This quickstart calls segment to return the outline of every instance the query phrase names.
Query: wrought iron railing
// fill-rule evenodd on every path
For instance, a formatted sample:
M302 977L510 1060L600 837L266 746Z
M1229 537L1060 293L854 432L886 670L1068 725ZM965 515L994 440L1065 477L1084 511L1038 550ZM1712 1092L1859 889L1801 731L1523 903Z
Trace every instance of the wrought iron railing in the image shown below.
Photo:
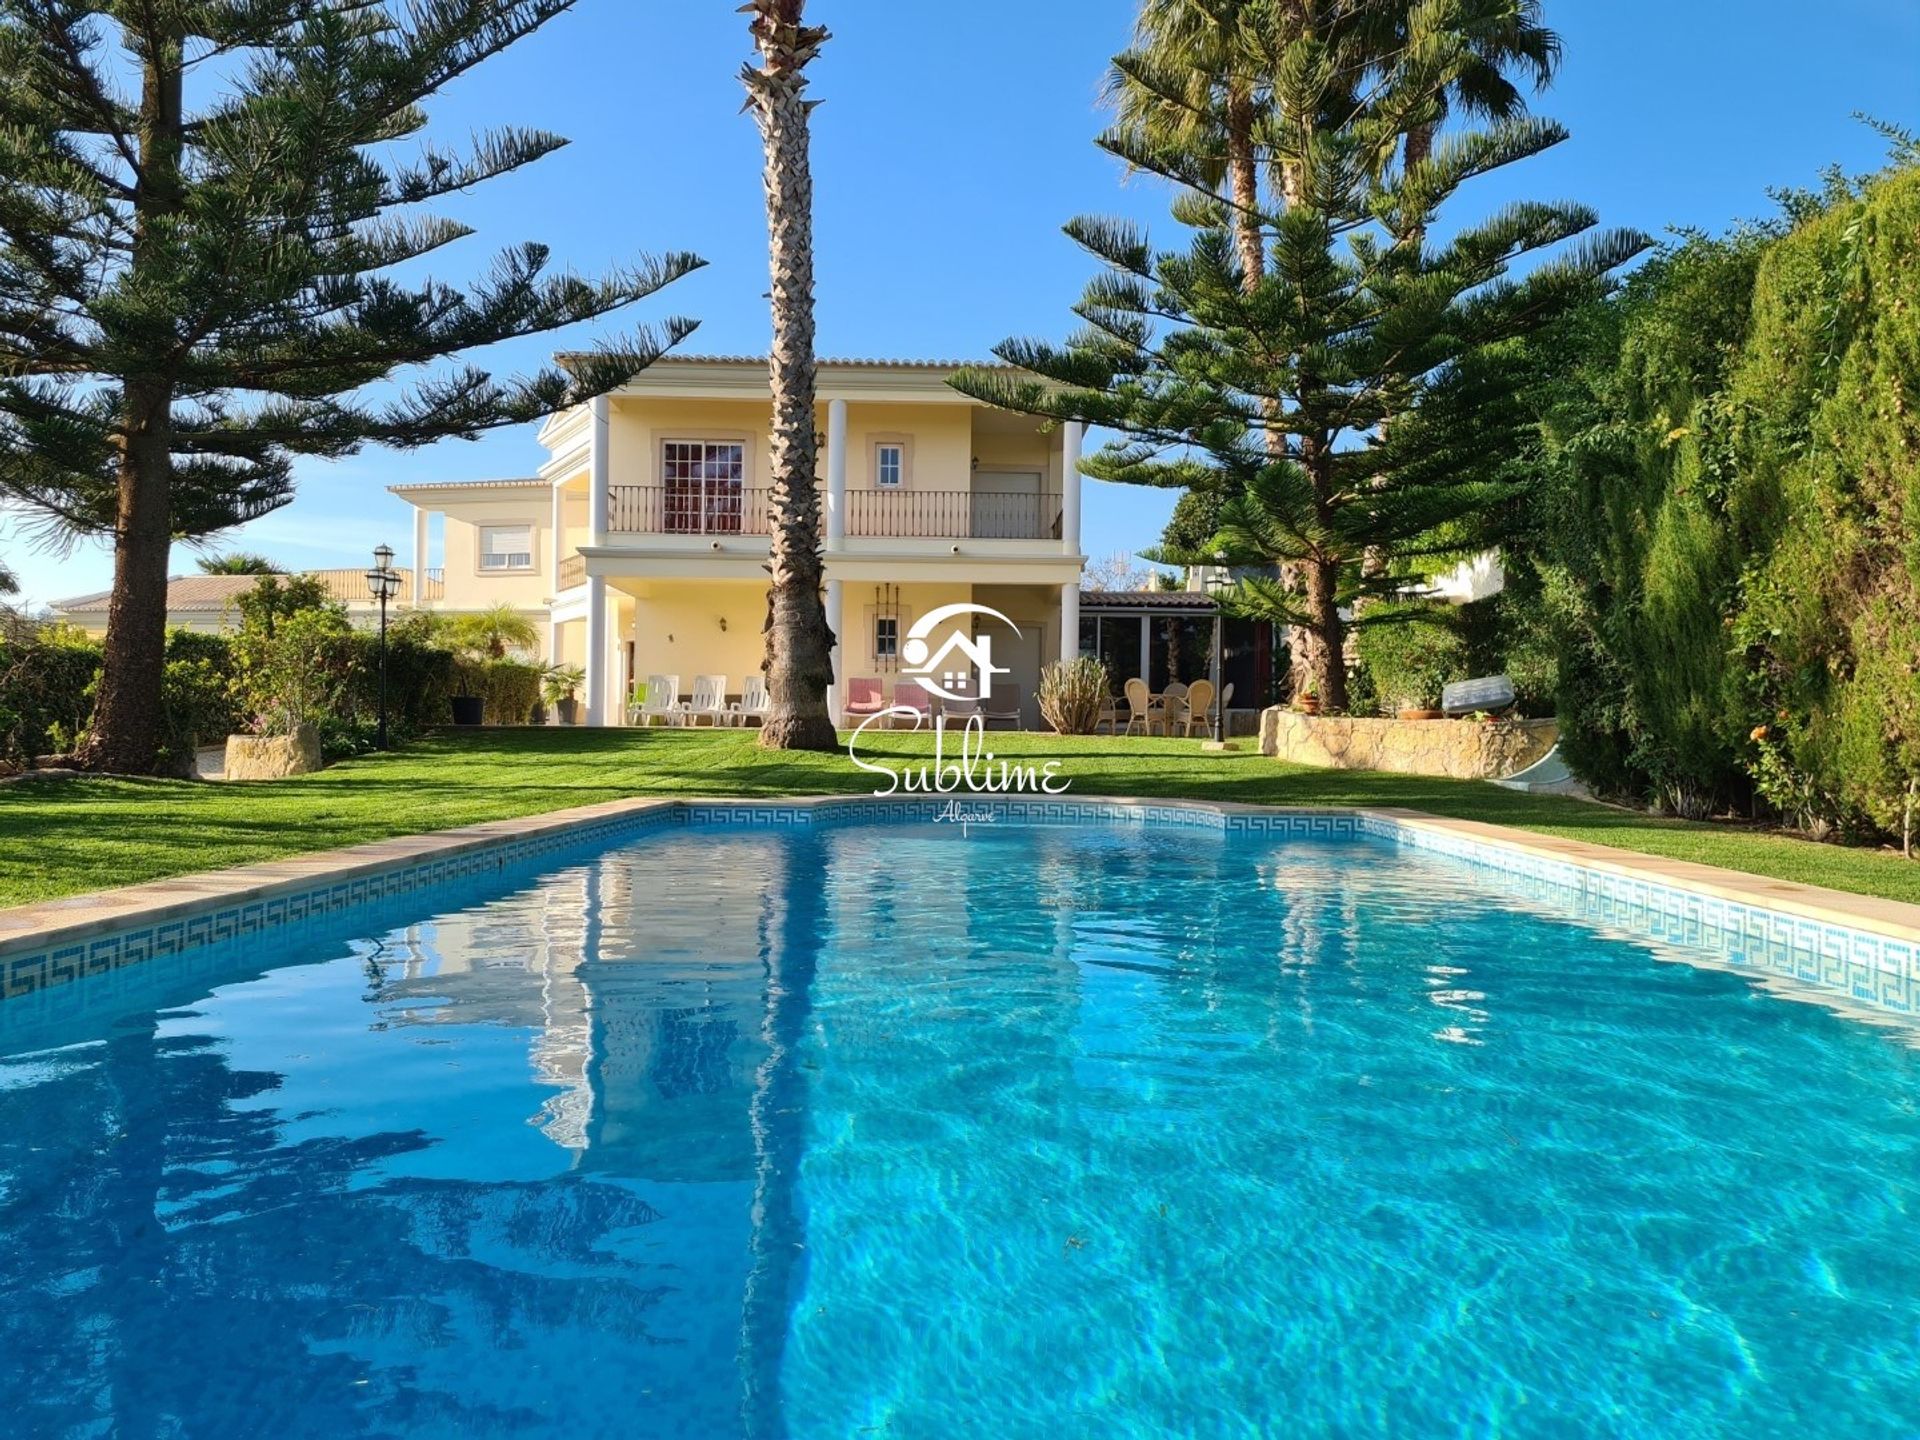
M1058 495L997 493L972 491L876 490L848 491L846 534L861 537L924 538L1045 539L1060 536L1061 499Z
M767 490L748 489L722 480L677 482L666 486L612 486L609 495L609 530L618 533L665 534L767 534Z
M990 539L1058 539L1061 532L1061 497L1056 494L1006 494L985 492L907 490L848 491L845 534L861 538ZM768 491L703 480L666 486L614 486L609 493L609 527L613 532L646 534L761 535L768 533Z

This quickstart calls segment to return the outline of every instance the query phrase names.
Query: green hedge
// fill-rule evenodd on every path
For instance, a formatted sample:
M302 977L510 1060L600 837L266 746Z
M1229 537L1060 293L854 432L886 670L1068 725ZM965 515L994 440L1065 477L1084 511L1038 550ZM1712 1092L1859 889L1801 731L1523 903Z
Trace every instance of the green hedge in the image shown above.
M23 642L0 642L0 757L19 762L41 754L70 751L86 724L93 706L92 689L100 667L99 646L76 630L50 626L36 638Z
M1791 221L1718 239L1691 237L1644 268L1569 348L1547 410L1550 441L1539 566L1558 655L1563 746L1573 767L1606 790L1650 795L1681 814L1745 808L1818 831L1869 836L1902 833L1920 785L1920 171L1908 167L1797 205Z
M251 730L268 702L256 674L276 640L258 625L237 636L174 630L168 635L163 694L169 736L162 759L163 769L183 772L196 747L219 745L227 735ZM20 763L37 755L70 751L83 735L93 707L100 664L100 642L69 628L49 627L31 641L0 643L0 758ZM316 678L314 692L323 698L311 720L320 731L324 752L332 759L368 750L376 743L379 709L379 641L377 633L353 628L338 614L318 626L294 624L285 632L295 643L284 663ZM405 633L392 636L387 650L389 737L397 742L449 721L456 657L423 639ZM467 666L489 688L492 710L524 720L538 696L539 669L507 662ZM275 621L288 620L296 612L278 612Z
M1456 614L1446 604L1418 603L1381 603L1368 610L1369 624L1355 628L1355 646L1381 710L1389 715L1399 708L1429 708L1438 707L1445 684L1470 677L1468 647Z
M542 669L538 666L511 660L477 661L461 658L453 662L452 693L479 697L484 701L483 723L493 725L523 725L529 723L535 705L540 702Z

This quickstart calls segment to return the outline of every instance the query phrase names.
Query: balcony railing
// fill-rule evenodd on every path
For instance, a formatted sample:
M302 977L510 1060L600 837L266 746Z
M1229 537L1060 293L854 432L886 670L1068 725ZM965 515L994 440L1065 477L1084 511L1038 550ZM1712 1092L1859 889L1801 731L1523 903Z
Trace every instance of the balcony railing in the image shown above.
M612 486L609 497L609 529L617 533L712 535L728 534L767 535L768 490L748 489L723 481L690 481L663 487Z
M1010 494L968 491L902 490L848 491L846 534L859 537L915 538L1044 539L1060 537L1061 496L1044 494Z
M562 558L558 569L557 584L558 589L563 591L583 583L586 578L585 558L577 553Z
M365 571L352 569L329 569L303 572L322 582L330 598L347 603L371 603L374 598L368 585ZM413 596L413 570L406 568L399 571L400 587L391 604L405 606L444 598L444 570L439 567L427 570L423 597Z
M848 492L846 535L863 538L980 539L1057 539L1060 535L1062 497L1056 494L1006 494L966 491L866 490ZM737 487L728 482L704 481L663 487L613 486L609 498L609 527L616 534L767 535L769 490Z

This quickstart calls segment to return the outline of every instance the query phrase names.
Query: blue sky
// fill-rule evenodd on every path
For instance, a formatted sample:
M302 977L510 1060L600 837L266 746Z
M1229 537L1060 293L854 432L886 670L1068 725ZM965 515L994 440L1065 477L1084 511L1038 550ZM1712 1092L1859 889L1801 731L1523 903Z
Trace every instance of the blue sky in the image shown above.
M1075 213L1132 215L1171 235L1159 187L1132 180L1090 143L1105 121L1098 98L1106 60L1128 37L1132 0L974 0L962 8L899 0L814 0L810 9L835 35L814 68L814 152L821 354L971 359L1010 334L1062 335L1089 264L1059 229ZM692 249L711 263L635 313L642 320L680 312L702 321L687 350L761 354L768 329L759 146L736 76L749 51L734 0L581 0L575 12L459 83L431 109L434 134L451 139L506 122L555 130L574 141L565 151L444 207L479 233L440 257L439 274L464 279L498 246L532 238L552 245L556 262L591 272L651 250ZM1856 109L1920 127L1920 7L1907 0L1659 0L1546 0L1567 49L1561 80L1535 107L1567 123L1573 138L1554 152L1462 193L1460 214L1520 195L1583 200L1612 225L1718 227L1768 210L1768 186L1811 183L1825 163L1872 169L1884 153L1879 138L1850 118ZM406 508L384 492L388 483L528 474L543 455L528 428L412 453L370 451L346 462L302 466L298 499L229 540L292 567L362 565L375 543L411 544ZM34 603L106 587L112 570L107 547L87 544L65 558L39 552L0 516L0 549ZM1090 484L1085 549L1097 556L1154 542L1172 496ZM492 351L489 364L532 363L547 345Z

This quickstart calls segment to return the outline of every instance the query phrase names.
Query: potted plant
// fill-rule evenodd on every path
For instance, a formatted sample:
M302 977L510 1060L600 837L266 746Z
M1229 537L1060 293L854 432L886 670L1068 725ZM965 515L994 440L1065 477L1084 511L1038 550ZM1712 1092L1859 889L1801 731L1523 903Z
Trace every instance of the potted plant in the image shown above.
M554 664L544 669L542 677L542 701L553 710L559 724L572 725L577 723L577 689L584 681L584 670L577 665Z
M1294 706L1298 712L1307 715L1316 715L1320 713L1320 701L1316 687L1310 686L1303 690L1295 697Z
M449 623L446 634L456 651L478 666L504 660L509 649L530 650L539 640L534 624L511 605L503 602L478 613L460 616ZM464 666L455 666L456 691L449 699L453 723L457 726L478 726L484 722L486 705L484 697L470 693L469 673Z

